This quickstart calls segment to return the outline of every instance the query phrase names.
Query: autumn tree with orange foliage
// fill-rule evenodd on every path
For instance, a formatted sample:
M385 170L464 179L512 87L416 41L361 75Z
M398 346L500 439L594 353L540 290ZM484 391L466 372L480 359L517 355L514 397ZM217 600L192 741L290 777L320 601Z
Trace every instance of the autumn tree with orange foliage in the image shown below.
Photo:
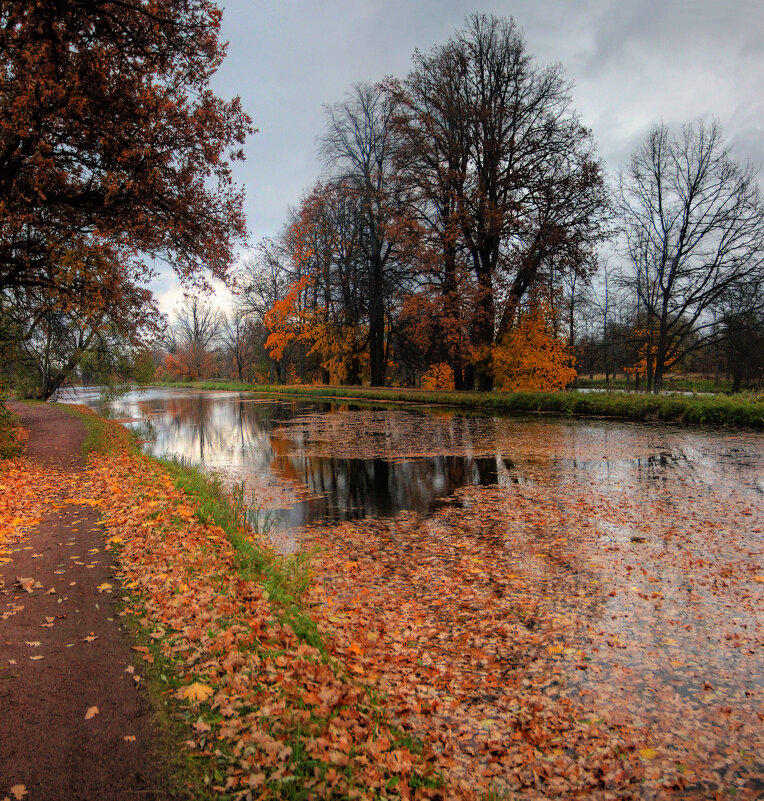
M368 276L368 265L360 244L362 224L359 220L358 193L343 180L316 184L311 192L303 199L282 239L285 251L289 256L292 284L265 315L265 322L271 333L266 344L273 359L280 360L289 354L300 362L302 375L310 371L325 383L360 384L363 378L370 378L369 308L365 293Z
M512 329L491 351L491 362L495 384L498 389L510 391L551 391L563 389L576 378L575 359L567 343L554 333L550 320L549 305L536 299L527 311L522 311Z

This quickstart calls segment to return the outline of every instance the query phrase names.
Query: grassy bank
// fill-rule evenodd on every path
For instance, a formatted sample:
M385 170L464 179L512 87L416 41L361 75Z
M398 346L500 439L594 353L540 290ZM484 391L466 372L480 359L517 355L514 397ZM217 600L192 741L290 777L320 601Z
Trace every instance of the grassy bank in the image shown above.
M4 459L13 458L19 455L23 450L23 433L16 415L4 405L2 396L0 398L0 459Z
M524 414L552 414L574 417L603 417L641 421L657 421L706 426L736 426L764 430L764 399L745 396L705 396L622 394L563 392L548 393L544 392L443 392L412 389L291 385L248 385L235 382L211 380L181 385L199 389L251 391L295 397L350 399L452 406L461 408Z
M99 500L107 547L116 551L122 618L131 630L140 669L169 742L170 760L177 774L174 785L193 798L294 798L399 797L402 789L424 793L442 781L421 754L422 749L394 725L375 694L326 634L330 609L307 609L302 598L313 577L305 555L280 556L247 523L247 506L243 493L229 495L220 481L181 461L161 461L142 454L133 437L122 427L80 407L63 406L67 412L81 416L86 426L89 457L88 495Z
M732 381L721 381L717 382L709 379L680 377L673 377L664 379L663 390L667 392L718 393L732 393ZM601 377L589 378L579 376L574 383L576 388L591 388L632 391L636 390L634 379L618 378L612 378L608 381Z

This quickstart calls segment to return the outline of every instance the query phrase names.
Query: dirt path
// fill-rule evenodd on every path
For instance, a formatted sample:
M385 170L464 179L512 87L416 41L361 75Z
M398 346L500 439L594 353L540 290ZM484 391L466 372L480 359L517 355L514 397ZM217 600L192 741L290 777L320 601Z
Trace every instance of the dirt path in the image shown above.
M97 511L89 504L65 502L75 496L70 478L86 469L80 450L85 434L82 422L52 406L13 406L29 432L28 457L46 467L54 497L53 508L32 532L11 547L11 561L0 565L0 799L26 790L25 801L106 801L110 799L168 799L152 754L156 737L147 695L132 670L133 652L113 610L112 583L117 592L111 556L96 525Z

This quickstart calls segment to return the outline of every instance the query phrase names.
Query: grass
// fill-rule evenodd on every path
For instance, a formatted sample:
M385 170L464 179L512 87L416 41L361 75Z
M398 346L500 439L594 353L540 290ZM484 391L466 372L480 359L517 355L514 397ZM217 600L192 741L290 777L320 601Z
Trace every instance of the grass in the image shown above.
M9 409L4 404L4 398L0 395L0 459L9 459L20 455L23 451L23 440L18 417Z
M161 461L177 487L198 505L196 516L201 522L221 526L237 554L237 570L243 579L258 579L267 593L270 601L276 605L282 623L288 623L300 639L325 653L323 642L314 622L301 606L300 601L311 582L310 554L303 552L282 556L246 533L246 524L254 518L260 527L259 534L267 534L270 518L258 508L246 503L242 486L235 488L233 495L227 492L219 476L204 473L183 459L168 458Z
M561 392L479 392L431 391L402 388L382 388L293 385L250 385L229 381L203 381L185 385L200 389L247 391L301 397L369 400L415 404L444 405L460 408L521 414L552 414L571 417L602 417L640 421L660 421L701 426L729 426L764 429L764 398L755 395L729 396L703 396L628 394Z
M664 380L663 389L668 392L719 393L732 393L732 381L721 381L717 382L711 379L680 377L672 377ZM593 378L586 378L579 376L574 383L577 388L588 388L611 389L634 391L635 384L633 379L629 380L625 378L612 378L608 381L601 377Z

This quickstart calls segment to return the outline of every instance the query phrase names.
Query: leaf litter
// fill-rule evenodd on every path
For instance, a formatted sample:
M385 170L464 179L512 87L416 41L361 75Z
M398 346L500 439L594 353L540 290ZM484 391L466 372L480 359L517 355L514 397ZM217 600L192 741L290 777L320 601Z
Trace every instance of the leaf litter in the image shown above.
M115 448L91 458L86 480L64 492L67 478L19 459L0 466L0 481L15 492L0 495L0 547L9 552L56 498L85 498L102 513L107 549L116 549L127 609L149 634L162 632L140 655L172 666L179 714L188 720L188 748L215 763L212 789L234 797L279 798L297 781L316 797L481 797L706 798L730 793L754 799L762 792L762 611L761 508L733 478L710 492L706 477L664 473L654 483L636 486L543 464L527 466L524 484L465 488L428 518L405 512L393 519L304 528L303 542L321 546L306 602L323 637L322 649L299 637L257 578L238 573L236 555L223 531L203 518L160 466L128 450L123 432L108 428Z

